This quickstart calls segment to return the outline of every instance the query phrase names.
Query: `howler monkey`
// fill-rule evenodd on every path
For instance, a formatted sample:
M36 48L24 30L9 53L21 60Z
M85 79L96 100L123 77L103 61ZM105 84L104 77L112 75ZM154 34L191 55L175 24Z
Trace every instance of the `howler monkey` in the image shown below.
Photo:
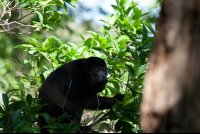
M69 119L65 119L61 122L65 123L69 123L75 120L75 124L76 123L80 122L82 114L84 109L97 110L109 109L116 103L116 99L122 102L124 95L118 94L112 98L108 97L101 97L96 94L100 92L105 88L107 81L108 83L107 76L107 67L105 62L103 59L95 57L91 57L86 59L80 59L69 62L61 66L51 73L43 83L39 90L39 99L41 99L37 104L47 104L39 111L47 113L52 117L56 118L62 115L66 112L67 114L73 116ZM47 124L43 117L39 116L40 129ZM46 132L48 131L42 128L42 132Z

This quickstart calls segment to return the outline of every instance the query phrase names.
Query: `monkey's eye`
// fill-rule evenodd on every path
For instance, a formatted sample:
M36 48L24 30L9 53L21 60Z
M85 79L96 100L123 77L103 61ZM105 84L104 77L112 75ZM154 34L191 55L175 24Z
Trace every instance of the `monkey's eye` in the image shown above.
M106 71L104 68L103 71Z
M96 67L96 71L99 71L98 67L97 69Z

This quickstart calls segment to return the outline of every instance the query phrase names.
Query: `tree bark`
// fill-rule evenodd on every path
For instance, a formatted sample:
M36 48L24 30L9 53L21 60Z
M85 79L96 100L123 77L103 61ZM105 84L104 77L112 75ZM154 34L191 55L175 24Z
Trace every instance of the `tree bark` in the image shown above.
M160 16L158 20L157 31L158 29L157 37L152 53L150 56L150 62L149 69L146 75L145 82L143 98L141 106L141 114L140 118L143 124L144 132L200 132L200 0L163 0Z

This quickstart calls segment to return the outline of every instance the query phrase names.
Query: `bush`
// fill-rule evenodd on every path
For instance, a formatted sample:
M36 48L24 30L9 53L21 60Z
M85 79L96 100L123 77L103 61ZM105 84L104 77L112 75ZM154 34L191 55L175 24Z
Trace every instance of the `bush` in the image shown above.
M58 37L54 36L49 37L42 43L33 38L25 44L18 45L16 48L24 48L29 54L24 61L24 64L30 64L35 75L30 76L27 74L22 74L25 75L19 79L19 89L10 90L5 94L3 94L3 99L4 105L0 109L1 116L0 119L2 132L40 132L37 123L36 123L38 115L44 116L49 125L47 127L50 132L72 132L72 130L81 124L70 125L72 124L58 124L61 120L68 117L68 115L63 115L57 119L45 113L38 113L42 106L37 104L37 90L36 93L36 99L29 94L25 97L25 88L23 83L27 83L38 88L49 74L56 68L67 62L81 58L86 58L92 56L101 57L107 62L108 68L108 76L109 82L103 92L99 93L102 95L113 96L119 93L124 93L125 95L123 102L117 102L113 109L104 111L104 116L95 120L100 121L105 121L99 125L99 131L103 131L105 129L108 131L112 131L124 133L132 133L140 132L142 128L139 118L140 111L139 111L145 74L148 60L148 56L151 51L154 37L149 37L149 33L155 35L155 32L149 23L146 22L143 18L147 13L142 14L142 11L137 8L137 4L135 2L128 0L117 0L117 5L112 5L112 6L116 13L106 17L106 21L101 19L107 26L102 26L102 36L92 31L87 31L94 37L85 39L83 35L80 35L84 42L80 45L71 42L63 43ZM37 12L40 18L42 18L44 14L40 14ZM102 113L98 112L100 117ZM90 126L95 126L96 124Z

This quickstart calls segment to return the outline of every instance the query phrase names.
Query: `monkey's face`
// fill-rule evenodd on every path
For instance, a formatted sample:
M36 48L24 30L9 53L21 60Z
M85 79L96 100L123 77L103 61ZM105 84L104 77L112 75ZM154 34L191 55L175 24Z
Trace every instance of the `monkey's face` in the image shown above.
M107 67L106 66L104 67L96 66L94 67L93 67L90 73L90 75L92 78L92 79L97 85L99 87L102 89L100 92L105 88L107 81L108 83L107 74Z

